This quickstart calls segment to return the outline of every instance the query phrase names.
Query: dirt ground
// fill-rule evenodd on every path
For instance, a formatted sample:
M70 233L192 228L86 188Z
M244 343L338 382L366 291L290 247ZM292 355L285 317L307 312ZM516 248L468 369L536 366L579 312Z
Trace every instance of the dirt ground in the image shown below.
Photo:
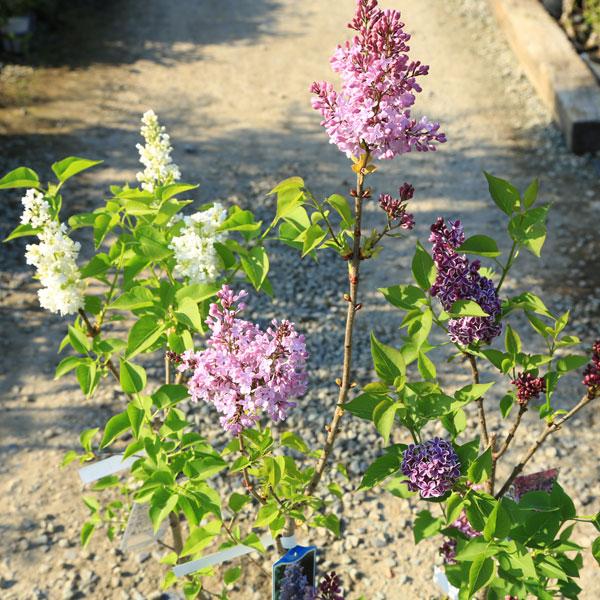
M278 179L300 174L317 193L347 192L351 175L347 159L330 144L309 104L309 83L330 77L328 58L335 44L345 39L353 1L229 0L131 0L80 3L66 11L61 26L44 32L27 65L6 64L0 71L0 173L24 164L49 177L49 163L71 154L105 160L103 165L67 187L66 213L97 205L109 183L133 181L137 165L138 122L142 112L152 107L168 127L185 180L201 183L198 200L230 199L268 213L264 195ZM432 68L415 111L441 121L449 141L437 154L408 156L382 165L376 191L394 191L405 179L415 185L416 234L422 239L436 216L461 217L470 233L498 233L501 219L489 206L483 169L523 186L539 175L544 199L555 204L550 220L549 244L541 263L525 258L506 285L507 292L533 286L556 310L572 308L575 330L589 342L600 334L600 283L598 225L600 206L600 159L571 156L494 25L484 0L398 0L381 4L400 8L413 36L413 52ZM58 469L63 453L77 446L78 431L101 424L119 408L120 399L109 386L88 402L68 379L53 381L57 344L64 334L65 322L41 311L23 259L24 242L2 248L0 267L0 404L0 485L1 511L0 597L8 599L51 598L160 598L158 551L124 557L100 537L85 552L79 548L78 533L86 512L80 498L82 487L74 469ZM324 559L344 575L351 598L440 598L431 580L436 543L413 547L410 533L411 505L387 495L363 494L348 503L344 539L333 543ZM551 442L532 467L552 467L560 457L561 480L576 496L582 514L600 510L600 488L593 415L587 414L574 423L578 435ZM284 293L272 311L285 310L316 335L322 332L317 323L321 288L313 282L330 267L309 265L301 272L284 253L272 265ZM370 325L390 340L395 335L375 288L404 281L412 241L390 245L376 265L367 267L363 313L358 332L365 340ZM0 193L1 238L16 224L20 211L19 194ZM600 578L591 556L586 556L582 600L597 599ZM319 377L331 380L338 350L322 358ZM265 588L239 586L232 598L265 598ZM345 453L357 474L363 464L350 450L353 429L349 428ZM335 298L335 276L322 292ZM334 341L344 325L336 321L330 327ZM579 539L590 542L595 532L584 529ZM324 421L330 409L321 403L318 418ZM460 382L460 374L449 372L448 383ZM356 435L376 438L359 427ZM322 398L314 391L311 403ZM526 425L536 428L533 416Z

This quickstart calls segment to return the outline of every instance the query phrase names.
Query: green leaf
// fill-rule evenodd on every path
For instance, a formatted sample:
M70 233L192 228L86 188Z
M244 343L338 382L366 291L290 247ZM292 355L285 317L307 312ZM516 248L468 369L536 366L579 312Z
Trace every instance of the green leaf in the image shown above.
M417 308L426 301L426 297L423 291L418 287L410 285L400 285L387 288L380 288L379 290L390 304L397 307L408 311Z
M348 229L353 226L354 220L352 210L346 198L338 194L333 194L325 201L336 210L342 219L342 227Z
M132 403L129 403L127 407L127 415L128 415L132 431L135 437L138 438L141 426L143 422L144 416L144 411L136 406Z
M99 381L100 373L98 372L96 363L92 361L87 362L82 362L76 369L76 377L82 391L86 397L90 397L93 393Z
M238 513L243 507L251 501L250 495L245 494L241 494L233 492L229 499L228 504L230 508L234 513Z
M384 344L378 341L373 332L371 332L371 353L373 358L374 366L378 376L387 384L392 385L397 377L402 377L406 375L406 367L404 359L400 351L390 346Z
M226 585L230 585L236 582L241 576L242 572L242 568L239 566L233 567L226 570L223 576L223 580Z
M505 418L509 415L511 411L515 401L515 397L513 393L509 393L504 396L500 401L500 408L503 418Z
M373 413L373 421L379 433L382 435L385 445L389 443L389 438L394 421L396 412L398 408L398 404L394 403L389 400L384 398L376 407Z
M484 172L486 178L488 182L489 190L491 197L498 207L506 214L510 216L513 212L519 208L520 200L520 196L518 190L511 184L507 181L496 177L486 172Z
M448 312L449 315L454 318L463 317L485 317L490 316L480 306L479 304L471 300L457 300L452 306Z
M415 543L416 545L422 540L438 534L444 525L444 522L442 518L434 518L429 510L422 510L417 515L414 521L413 528L413 532Z
M26 236L32 236L37 234L42 230L34 228L29 224L20 224L14 229L12 231L3 241L6 242L10 241L14 239Z
M70 325L68 327L68 335L69 341L72 347L78 352L82 354L87 354L92 347L92 343L91 338L87 337L86 334L81 331Z
M148 288L141 286L135 286L120 296L113 302L109 306L110 309L126 310L132 310L149 307L154 304L154 297L152 293Z
M69 356L61 360L56 368L55 373L55 380L74 369L81 364L84 359L77 357L73 356Z
M456 249L456 252L460 253L473 254L486 257L496 257L502 254L499 250L496 242L493 238L483 235L475 235L468 238L461 246Z
M313 224L303 232L301 238L303 242L302 253L302 258L314 250L317 249L325 238L327 234L319 224Z
M40 184L38 176L33 170L25 167L20 167L10 172L0 179L0 189L31 188L39 188Z
M144 388L146 384L146 372L144 368L140 366L123 359L120 359L120 383L124 392L130 394L141 392Z
M511 527L511 519L509 513L504 506L502 499L495 504L495 505L487 520L485 527L483 531L484 539L488 541L495 537L501 539L507 537Z
M181 287L175 294L176 303L181 303L184 299L188 298L197 303L199 303L210 298L213 298L220 289L220 285L204 283L202 284L192 284Z
M597 537L593 542L591 546L592 555L599 565L600 565L600 537Z
M481 398L496 382L487 382L489 383L470 384L456 391L454 396L460 403L467 403Z
M472 598L476 591L484 587L492 580L495 574L495 564L492 558L482 556L478 556L474 560L469 570L469 576L467 597Z
M98 213L94 219L93 232L94 230L94 243L96 249L100 247L106 236L116 225L119 221L119 214Z
M259 290L263 284L267 276L269 269L269 262L268 255L262 246L256 246L250 250L247 256L241 256L240 259L242 267L248 278L257 291Z
M196 331L203 331L203 325L197 302L186 296L179 304L175 314L178 321L191 328Z
M84 549L87 546L96 527L94 523L87 521L82 527L80 538L81 544Z
M578 369L586 365L590 360L588 356L582 355L569 355L562 358L558 359L556 364L556 368L558 372L563 373L574 370Z
M362 479L359 490L371 489L376 485L380 483L400 468L402 457L402 453L398 451L398 448L393 446L385 450L385 454L379 457L369 466Z
M186 556L196 554L200 552L212 542L216 536L218 536L221 530L222 524L220 520L212 520L205 525L194 529L186 541L182 550L181 556Z
M136 234L136 239L139 241L144 257L153 261L159 261L171 256L172 252L168 247L167 241L163 232L151 226L144 226L137 229Z
M110 418L105 427L103 436L100 444L100 448L103 448L109 445L119 436L131 428L130 418L127 412L122 412Z
M426 380L435 380L437 372L434 364L429 358L423 351L419 350L418 357L418 368L420 375Z
M387 397L380 394L363 393L344 405L345 410L358 417L372 421L373 419L373 413L377 405L380 404L383 398Z
M274 521L277 517L279 513L279 509L278 505L274 502L270 502L260 507L258 512L256 520L254 524L255 527L264 527L268 525Z
M83 449L87 452L91 452L91 444L93 439L99 431L99 428L95 428L87 429L82 432L79 437L80 442Z
M523 195L523 204L525 209L529 209L535 202L537 198L539 187L539 182L537 178L534 178L525 191Z
M268 195L277 194L277 208L276 215L273 222L273 226L281 219L285 218L297 208L302 205L304 194L302 190L304 187L304 181L299 177L291 177L278 184Z
M339 518L335 515L331 513L325 515L316 515L313 520L318 527L322 527L326 528L332 532L336 537L340 537L340 523Z
M412 262L412 272L416 282L423 290L428 291L435 281L437 271L434 262L432 258L423 247L420 242L417 242L416 250Z
M160 495L154 494L149 511L150 518L153 526L154 533L157 533L161 524L175 508L179 499L179 494L171 494L169 491L162 489Z
M52 170L55 174L60 182L63 183L73 176L81 172L101 163L103 161L97 161L76 157L68 157L52 165Z
M309 446L306 443L300 436L293 432L288 431L282 433L280 439L282 445L293 449L306 455L310 450Z
M505 346L508 353L514 356L521 352L522 344L519 336L516 331L513 330L511 326L507 324L506 327L505 342Z
M164 325L158 322L155 317L149 315L140 318L133 326L129 333L127 345L127 358L130 359L150 348L158 339L162 334L164 330Z
M189 395L186 385L176 384L164 384L151 396L154 404L157 408L162 409L172 406L185 399L189 396Z
M474 483L480 483L487 480L491 474L492 464L492 458L491 449L487 448L484 452L473 461L469 467L467 472L467 476L470 481Z

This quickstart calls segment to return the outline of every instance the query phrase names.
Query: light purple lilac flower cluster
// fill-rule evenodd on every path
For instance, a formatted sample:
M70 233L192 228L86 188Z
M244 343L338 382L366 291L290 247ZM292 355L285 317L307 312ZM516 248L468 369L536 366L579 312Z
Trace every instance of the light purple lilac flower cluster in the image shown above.
M307 383L306 361L308 357L304 337L296 332L293 324L288 321L273 321L267 331L262 331L259 326L237 317L246 305L239 301L247 295L244 290L236 294L226 285L217 294L220 304L211 304L207 324L212 333L205 350L201 352L186 351L181 358L180 371L193 370L187 386L193 400L202 399L213 404L222 416L220 420L222 426L235 435L256 423L264 411L276 422L286 419L288 410L295 405L290 399L305 394Z
M517 387L517 397L518 403L522 406L527 406L530 400L538 397L542 393L546 392L546 382L544 378L540 377L535 377L531 372L523 372L518 374L517 378L510 382Z
M341 92L337 93L332 84L326 81L313 83L310 91L315 94L311 104L323 117L322 123L330 137L330 141L350 157L357 157L368 150L374 158L389 159L412 150L425 151L436 149L436 143L446 142L445 135L439 131L439 124L430 122L425 116L418 120L411 117L410 107L415 103L415 94L421 91L417 78L428 74L428 66L412 60L408 57L410 35L406 33L398 11L378 9L377 0L358 0L355 16L347 26L356 32L352 40L337 47L331 59L332 70L340 75L342 82Z
M440 497L450 490L460 475L460 464L459 459L451 443L437 437L420 444L412 444L405 450L401 467L403 474L408 478L407 485L410 491L419 492L422 498L429 498Z
M449 310L457 300L473 300L490 316L486 317L462 317L449 320L448 327L450 338L453 342L467 345L475 341L489 342L501 333L502 327L497 321L500 311L500 303L493 282L479 274L480 263L477 259L471 262L463 255L459 255L455 250L465 241L464 231L460 221L449 221L450 229L445 223L443 218L439 217L431 227L429 241L433 243L433 258L438 270L437 278L430 290L431 295L439 298L445 310Z
M584 371L583 385L588 386L588 395L593 398L600 394L600 340L598 340L593 344L592 351L592 360L586 367Z
M341 581L340 577L333 571L329 574L325 574L319 585L317 591L313 586L309 585L308 580L301 566L297 562L286 567L281 583L279 599L282 600L345 600L342 592Z
M480 533L472 527L464 513L462 513L450 526L457 529L466 537L471 539L480 535ZM440 553L443 557L445 563L450 564L454 564L455 562L457 544L457 540L452 538L445 538L443 543L440 549Z
M379 206L388 216L391 221L397 221L400 228L407 230L413 229L415 222L414 216L406 210L408 200L412 199L414 192L414 187L406 182L399 188L399 198L394 198L389 194L381 194L379 198Z

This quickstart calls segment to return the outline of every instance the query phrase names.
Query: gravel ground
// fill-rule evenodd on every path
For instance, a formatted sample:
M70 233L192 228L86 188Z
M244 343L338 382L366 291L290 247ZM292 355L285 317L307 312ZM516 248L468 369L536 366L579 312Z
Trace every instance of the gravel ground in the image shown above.
M328 76L328 55L341 38L353 4L350 0L333 3L262 0L251 3L135 0L123 7L114 1L67 12L65 29L47 36L53 50L31 67L7 66L0 71L0 171L26 163L47 175L49 162L72 153L106 160L104 165L68 188L67 212L94 206L109 182L131 180L136 169L137 119L151 105L170 129L184 178L202 183L198 200L231 199L269 218L273 207L264 194L279 180L298 173L319 193L347 192L352 177L346 159L328 142L308 104L308 83ZM439 215L462 218L469 233L497 234L502 219L489 206L482 168L525 186L533 175L541 176L543 198L556 204L550 218L550 240L541 263L525 257L506 284L506 292L533 288L556 310L572 309L575 331L590 341L600 333L597 221L600 199L598 158L571 156L498 32L484 0L452 0L426 3L406 0L399 5L414 37L414 53L432 66L418 110L442 122L450 140L438 154L408 156L380 167L375 191L391 191L406 179L415 185L416 236L424 240L429 224ZM0 587L2 598L159 598L159 550L125 556L99 536L85 552L78 545L78 532L85 515L76 469L58 470L62 453L77 446L78 431L103 423L123 402L110 385L87 402L69 380L52 381L57 341L63 336L65 322L40 311L22 258L23 242L3 248L0 279L1 348L5 357L0 375L3 418L0 422L0 495L3 499ZM380 491L354 494L336 507L345 529L341 540L303 535L303 539L324 547L322 568L334 568L343 574L350 599L439 598L431 579L432 564L437 560L437 542L422 542L415 552L410 526L419 502L402 501ZM344 282L343 265L325 258L299 265L297 255L274 245L271 257L277 299L252 298L254 318L289 317L306 333L311 353L311 387L289 422L316 445L334 404L334 379L338 377L344 308L339 291ZM391 244L377 261L365 265L362 309L357 322L356 379L363 384L371 378L368 330L393 343L400 317L386 306L375 288L406 281L413 238ZM561 480L585 515L600 510L599 464L589 449L595 446L594 415L591 409L572 424L577 436L556 437L536 457L530 470L561 464ZM370 425L348 418L336 449L336 458L346 464L355 481L382 447ZM21 211L14 193L0 196L0 235L11 229ZM235 589L232 598L266 598L267 579L256 573ZM587 555L581 599L596 599L600 577ZM199 424L216 442L225 442L208 407L195 408ZM454 364L447 367L442 377L449 390L467 382L466 369ZM528 414L526 439L538 431L535 416ZM582 527L579 539L588 543L595 533ZM509 458L518 455L528 439L514 445ZM374 209L367 214L367 225L377 217ZM574 400L565 392L565 405Z

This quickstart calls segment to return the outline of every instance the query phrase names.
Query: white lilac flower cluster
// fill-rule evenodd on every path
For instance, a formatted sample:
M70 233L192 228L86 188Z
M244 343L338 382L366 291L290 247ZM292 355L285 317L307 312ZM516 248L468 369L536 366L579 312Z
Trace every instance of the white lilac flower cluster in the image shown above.
M65 225L52 219L49 205L42 193L30 188L22 199L24 209L21 219L21 224L28 224L39 230L37 237L41 241L37 244L29 244L26 248L26 262L36 268L36 274L43 287L38 292L40 305L49 311L63 315L73 314L83 307L85 286L76 263L81 244L70 239Z
M136 178L141 184L141 188L152 193L157 186L171 184L180 179L181 175L179 168L172 160L171 156L172 148L169 135L165 132L165 128L161 126L154 111L150 110L145 112L141 120L142 124L141 133L145 141L145 145L137 144L141 162L145 168L143 172L138 172Z
M169 247L173 250L176 261L174 271L175 277L188 278L190 283L204 283L214 281L218 276L220 269L220 257L214 246L214 242L221 242L226 238L225 233L217 231L227 216L227 211L219 202L215 202L211 208L182 218L184 223L179 235L173 238Z

